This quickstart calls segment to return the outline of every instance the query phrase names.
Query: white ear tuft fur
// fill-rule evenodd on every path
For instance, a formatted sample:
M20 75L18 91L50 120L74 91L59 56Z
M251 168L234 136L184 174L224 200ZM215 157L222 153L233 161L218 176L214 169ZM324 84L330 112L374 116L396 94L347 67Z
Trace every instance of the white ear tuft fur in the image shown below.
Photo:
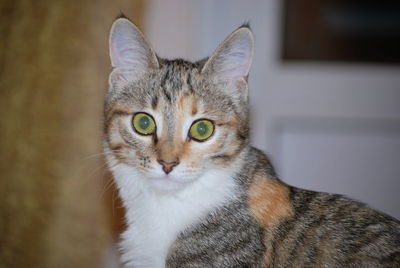
M238 85L244 84L240 82L246 81L252 61L254 50L254 38L250 29L246 27L241 27L228 36L207 61L202 69L202 73L213 76L218 82L222 82L229 86L228 90L233 90L238 89Z
M156 55L151 48L143 35L137 27L126 18L118 18L113 24L110 33L109 41L111 62L114 69L112 75L114 79L119 80L122 76L127 80L127 75L132 76L136 76L151 68L158 68L158 63Z

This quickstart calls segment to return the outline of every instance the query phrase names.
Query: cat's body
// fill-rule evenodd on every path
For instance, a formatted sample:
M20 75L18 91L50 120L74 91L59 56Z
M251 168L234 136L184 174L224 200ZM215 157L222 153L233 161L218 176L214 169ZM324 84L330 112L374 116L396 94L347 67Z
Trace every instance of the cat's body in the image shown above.
M309 191L288 186L274 178L264 154L253 148L249 150L247 161L240 175L236 177L243 191L236 202L230 202L214 214L210 215L199 225L185 231L171 247L167 263L172 267L382 267L400 267L399 245L400 235L400 227L398 221L386 215L380 214L364 205L339 195Z
M110 41L112 62L114 69L110 76L110 87L105 104L105 152L126 209L127 229L122 236L122 261L129 267L381 267L394 267L400 264L400 225L397 220L373 210L364 205L338 195L312 192L288 186L277 178L266 156L249 145L247 78L253 52L253 37L248 27L242 27L229 36L209 59L195 63L178 60L169 61L158 58L137 29L127 19L118 19L113 25Z

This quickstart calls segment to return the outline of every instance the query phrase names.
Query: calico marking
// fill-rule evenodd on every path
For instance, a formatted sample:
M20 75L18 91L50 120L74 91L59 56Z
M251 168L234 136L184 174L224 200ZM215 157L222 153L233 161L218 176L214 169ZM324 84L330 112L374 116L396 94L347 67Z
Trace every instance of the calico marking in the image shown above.
M248 201L249 208L252 214L261 226L270 228L276 225L284 219L293 216L294 212L289 197L289 190L284 184L278 181L261 177L257 177L252 183L249 188L248 193L249 198Z

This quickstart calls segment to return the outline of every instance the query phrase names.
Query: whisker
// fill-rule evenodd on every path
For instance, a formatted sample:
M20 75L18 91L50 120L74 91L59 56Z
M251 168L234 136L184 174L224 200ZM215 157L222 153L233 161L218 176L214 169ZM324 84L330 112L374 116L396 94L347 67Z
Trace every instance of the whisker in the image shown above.
M81 160L84 161L92 159L98 157L107 155L107 152L99 152L101 153L97 153L91 154L82 158Z
M104 175L103 178L103 186L99 193L98 199L99 197L99 202L103 199L106 194L113 185L115 185L115 183L114 179L109 177L107 181L105 183L104 180Z

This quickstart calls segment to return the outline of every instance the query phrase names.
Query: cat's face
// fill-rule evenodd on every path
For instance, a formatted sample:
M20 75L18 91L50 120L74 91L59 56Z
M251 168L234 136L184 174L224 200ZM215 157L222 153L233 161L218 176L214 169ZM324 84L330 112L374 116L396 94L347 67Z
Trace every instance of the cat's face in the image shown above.
M105 149L109 159L113 161L114 169L123 166L131 168L143 183L159 191L172 191L181 189L192 182L201 178L204 173L219 169L230 168L238 154L248 141L247 88L246 78L252 54L252 41L251 32L246 28L241 28L231 35L207 62L194 64L180 60L169 61L158 59L135 27L125 19L119 19L114 24L110 39L112 63L115 69L110 76L110 87L105 105L106 136Z

